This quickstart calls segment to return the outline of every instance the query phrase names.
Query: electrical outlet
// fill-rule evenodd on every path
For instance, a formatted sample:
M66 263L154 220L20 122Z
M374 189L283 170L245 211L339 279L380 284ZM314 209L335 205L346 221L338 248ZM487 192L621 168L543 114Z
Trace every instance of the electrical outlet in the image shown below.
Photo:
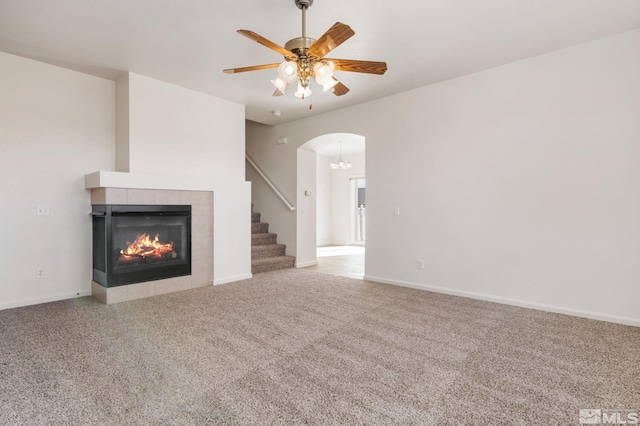
M36 271L36 278L39 279L43 279L44 277L44 272L45 272L44 268L37 268Z
M37 205L37 207L36 212L37 216L48 216L49 214L49 206L47 205Z
M400 216L400 208L401 207L397 206L395 207L394 208L394 215L396 216Z
M424 269L424 260L419 259L418 261L417 259L417 269Z

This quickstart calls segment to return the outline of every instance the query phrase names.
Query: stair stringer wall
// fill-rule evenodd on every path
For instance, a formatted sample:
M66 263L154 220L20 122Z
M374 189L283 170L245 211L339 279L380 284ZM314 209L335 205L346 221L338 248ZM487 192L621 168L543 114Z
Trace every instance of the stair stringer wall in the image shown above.
M253 207L253 211L261 213L261 221L269 223L270 231L278 235L278 242L286 245L286 254L290 256L296 256L296 211L290 211L256 171L247 162L246 169L246 180L252 182L251 188L251 192ZM294 190L291 195L285 192L278 183L274 183L283 192L285 197L295 204L295 197L292 197ZM266 170L263 170L267 176L270 176Z

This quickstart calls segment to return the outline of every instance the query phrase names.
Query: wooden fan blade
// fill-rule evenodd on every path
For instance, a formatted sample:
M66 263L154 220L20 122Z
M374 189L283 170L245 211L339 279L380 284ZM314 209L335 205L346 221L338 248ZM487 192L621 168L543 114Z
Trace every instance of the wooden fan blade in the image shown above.
M340 82L338 80L338 82L333 88L333 93L337 96L341 96L347 93L350 89ZM337 81L334 76L334 78L333 79Z
M385 62L366 61L357 60L331 59L327 58L326 60L332 64L335 70L352 72L367 73L381 75L385 73L387 69L387 66Z
M330 29L311 45L307 51L307 55L319 58L323 58L327 54L355 34L351 27L345 24L338 22L336 22Z
M264 46L269 48L287 57L296 56L294 53L284 48L252 31L240 29L237 32L242 35L263 45Z
M223 70L224 73L231 74L244 72L251 71L268 69L275 68L279 67L280 63L274 63L272 64L268 64L237 68L227 69Z

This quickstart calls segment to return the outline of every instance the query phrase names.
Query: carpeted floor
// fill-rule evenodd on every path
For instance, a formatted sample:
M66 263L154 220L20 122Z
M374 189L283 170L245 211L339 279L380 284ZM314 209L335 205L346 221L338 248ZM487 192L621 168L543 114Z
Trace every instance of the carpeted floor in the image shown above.
M209 287L108 306L87 298L0 311L0 425L94 425L317 424L443 424L514 425L578 424L579 409L593 408L640 410L640 328L595 321L374 283L310 271L292 269L256 275L253 279L223 286Z

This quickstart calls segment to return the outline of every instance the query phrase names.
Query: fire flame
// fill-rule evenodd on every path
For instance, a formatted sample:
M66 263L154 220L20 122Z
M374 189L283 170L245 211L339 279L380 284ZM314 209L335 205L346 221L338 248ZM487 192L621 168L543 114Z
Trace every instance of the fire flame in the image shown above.
M136 259L146 258L157 259L169 256L174 258L176 255L173 248L173 242L165 243L159 242L159 234L155 234L155 239L151 240L149 235L145 233L137 236L136 240L132 243L127 242L128 246L126 249L120 251L119 261L130 261Z

